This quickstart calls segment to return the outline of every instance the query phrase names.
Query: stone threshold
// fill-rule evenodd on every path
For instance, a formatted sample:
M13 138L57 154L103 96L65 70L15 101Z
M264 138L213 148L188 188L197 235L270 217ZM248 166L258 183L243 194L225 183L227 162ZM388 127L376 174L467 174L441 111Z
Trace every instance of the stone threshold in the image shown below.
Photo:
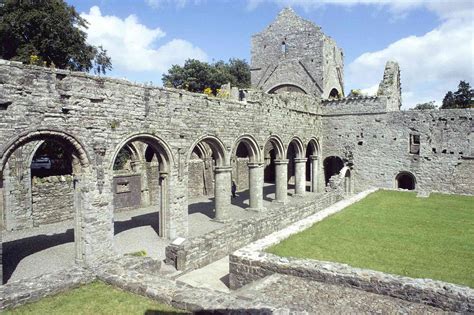
M389 274L377 271L352 267L346 264L306 259L300 259L288 257L281 257L264 252L265 249L283 240L312 226L312 225L362 199L378 189L370 189L335 204L286 228L271 234L236 251L230 255L230 283L231 289L238 289L252 282L276 273L295 276L326 283L339 285L397 298L411 302L421 303L440 308L447 311L462 312L474 312L474 289L441 281L429 279L418 279Z

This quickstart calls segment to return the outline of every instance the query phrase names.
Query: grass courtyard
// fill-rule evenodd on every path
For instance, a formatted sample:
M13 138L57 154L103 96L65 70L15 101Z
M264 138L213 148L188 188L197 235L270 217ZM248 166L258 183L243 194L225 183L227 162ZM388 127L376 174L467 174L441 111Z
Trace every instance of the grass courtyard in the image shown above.
M457 195L431 194L429 198L417 198L413 192L378 191L368 196L363 200L295 235L268 249L266 251L281 256L305 258L345 263L355 267L365 268L417 278L430 278L468 286L474 289L474 197Z
M166 305L159 303L147 298L120 290L98 281L72 290L64 293L42 299L40 301L22 306L6 312L3 314L46 314L50 315L69 314L93 314L97 315L104 314L124 315L133 314L184 314L185 312L180 311Z

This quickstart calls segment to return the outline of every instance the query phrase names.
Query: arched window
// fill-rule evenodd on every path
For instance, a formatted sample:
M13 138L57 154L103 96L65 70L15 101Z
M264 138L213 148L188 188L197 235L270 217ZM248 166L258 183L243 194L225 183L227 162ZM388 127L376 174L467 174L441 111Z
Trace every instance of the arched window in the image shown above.
M339 93L337 89L335 88L333 88L330 93L329 95L329 99L339 99Z

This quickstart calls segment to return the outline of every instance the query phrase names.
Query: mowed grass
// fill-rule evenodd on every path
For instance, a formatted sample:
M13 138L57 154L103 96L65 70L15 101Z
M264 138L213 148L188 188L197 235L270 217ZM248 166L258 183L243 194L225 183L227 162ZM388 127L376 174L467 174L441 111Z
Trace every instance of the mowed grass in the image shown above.
M4 313L7 314L46 314L51 315L58 314L115 314L113 315L126 314L184 314L183 312L166 305L159 303L147 298L120 290L100 282L94 282L73 290L53 296L45 298L37 302L24 305Z
M378 191L368 196L363 200L295 235L268 249L266 251L281 256L304 258L345 263L355 267L371 269L416 278L429 278L474 287L474 197L457 195L431 194L429 198L416 198L416 193L388 191Z

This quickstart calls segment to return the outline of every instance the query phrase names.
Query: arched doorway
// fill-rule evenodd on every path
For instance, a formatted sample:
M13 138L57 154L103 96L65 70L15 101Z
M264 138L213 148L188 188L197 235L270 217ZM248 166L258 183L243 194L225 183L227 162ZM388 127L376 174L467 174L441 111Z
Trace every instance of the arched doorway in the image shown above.
M82 210L87 203L88 198L83 196L86 192L81 189L82 185L88 186L89 159L81 143L70 135L54 130L42 130L22 134L6 145L4 151L0 152L1 162L0 186L2 191L2 228L3 240L2 247L3 282L32 277L72 267L75 263L85 260L85 253L83 249Z
M325 176L325 182L326 186L327 186L331 177L339 173L344 166L344 162L343 161L340 157L336 156L330 156L326 158L325 157L323 164Z
M413 190L415 189L416 183L416 179L414 175L412 173L408 172L401 172L395 177L396 183L396 188L400 189Z

